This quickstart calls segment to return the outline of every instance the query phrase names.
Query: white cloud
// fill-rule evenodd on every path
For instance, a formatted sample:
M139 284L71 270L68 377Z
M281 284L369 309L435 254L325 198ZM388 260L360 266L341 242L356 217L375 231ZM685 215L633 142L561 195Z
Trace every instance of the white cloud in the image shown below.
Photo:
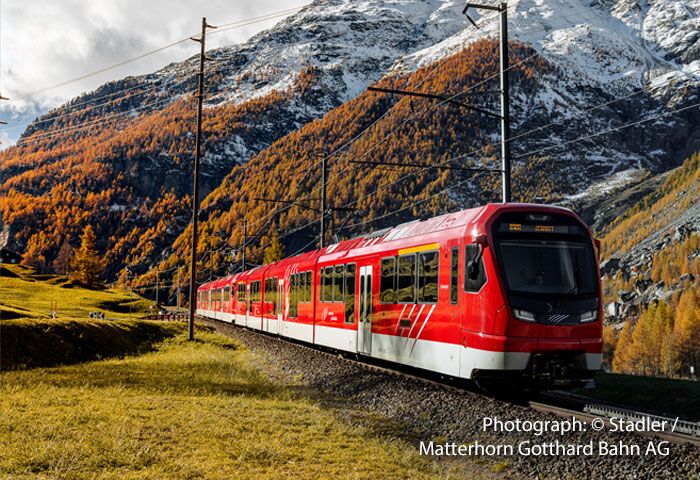
M11 124L0 130L15 140L26 123L39 114L83 92L91 90L108 81L131 75L151 72L171 62L182 60L198 53L198 45L190 41L129 64L74 83L24 98L27 94L100 69L197 33L200 29L202 15L213 25L239 21L307 4L311 0L210 0L204 1L164 0L0 0L0 94L14 100L0 104L0 118ZM208 38L207 45L212 48L244 41L256 33L272 26L282 19L278 18L238 28L227 30Z

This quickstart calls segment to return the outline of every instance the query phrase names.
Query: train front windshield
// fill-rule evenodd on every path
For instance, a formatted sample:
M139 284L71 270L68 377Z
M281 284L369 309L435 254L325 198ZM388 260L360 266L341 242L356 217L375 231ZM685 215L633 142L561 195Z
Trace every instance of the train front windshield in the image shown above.
M590 247L584 243L558 240L535 240L505 239L500 242L500 250L508 291L526 294L568 294L572 292L580 294L594 294L596 287L594 264Z
M516 318L522 321L564 325L578 324L597 320L600 301L599 285L596 275L596 259L591 238L587 228L573 217L564 215L536 214L510 212L502 215L494 225L495 253L510 305Z

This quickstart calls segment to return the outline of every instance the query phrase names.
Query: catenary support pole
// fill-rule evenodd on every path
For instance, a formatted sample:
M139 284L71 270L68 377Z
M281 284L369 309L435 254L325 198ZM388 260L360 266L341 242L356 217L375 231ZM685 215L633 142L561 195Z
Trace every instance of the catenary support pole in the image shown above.
M201 37L191 39L200 43L200 58L198 76L198 85L197 98L198 102L195 152L192 206L192 217L193 227L192 229L190 281L190 293L189 298L190 302L189 327L189 341L194 340L194 326L196 307L197 283L197 255L198 233L199 195L199 183L202 134L202 117L204 94L204 84L205 80L204 67L206 58L205 51L206 32L207 28L217 28L207 24L205 17L202 17Z
M501 148L502 170L502 189L503 203L507 203L511 201L511 181L510 136L510 126L509 105L510 101L509 88L509 70L508 45L507 5L504 1L500 6L500 79L501 101Z
M321 194L320 217L320 232L319 247L322 248L325 246L325 230L326 226L325 224L326 214L327 176L327 170L326 155L323 155L321 162L322 176L321 174L322 190Z

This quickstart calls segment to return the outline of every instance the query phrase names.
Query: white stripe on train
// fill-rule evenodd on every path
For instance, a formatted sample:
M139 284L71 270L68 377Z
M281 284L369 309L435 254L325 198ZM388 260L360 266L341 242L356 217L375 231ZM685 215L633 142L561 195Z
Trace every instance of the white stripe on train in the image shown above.
M530 352L498 352L471 348L449 343L418 339L432 312L432 308L416 336L411 349L407 349L405 342L407 337L372 333L371 350L371 357L416 367L456 377L471 379L473 370L524 370L530 359ZM282 320L279 335L289 338L353 353L357 353L357 330L336 328ZM238 315L199 309L197 315L246 326L246 315ZM585 353L575 358L577 368L589 370L599 370L601 365L602 354ZM260 331L262 322L261 317L248 316L250 328ZM267 327L264 331L275 333L274 329L279 328L279 321L267 318Z

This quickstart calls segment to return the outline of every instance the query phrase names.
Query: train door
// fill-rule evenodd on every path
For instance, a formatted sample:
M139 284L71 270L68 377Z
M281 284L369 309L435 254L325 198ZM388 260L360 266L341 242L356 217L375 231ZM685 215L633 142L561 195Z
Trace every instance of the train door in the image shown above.
M282 332L283 304L283 296L284 280L279 278L277 289L277 300L276 307L277 325L276 329L273 333L279 334Z
M246 283L246 304L245 308L246 326L250 325L249 324L248 322L250 317L251 309L251 282Z
M372 266L362 266L360 270L359 299L360 299L359 308L358 336L357 341L358 352L369 355L371 354L372 331Z

